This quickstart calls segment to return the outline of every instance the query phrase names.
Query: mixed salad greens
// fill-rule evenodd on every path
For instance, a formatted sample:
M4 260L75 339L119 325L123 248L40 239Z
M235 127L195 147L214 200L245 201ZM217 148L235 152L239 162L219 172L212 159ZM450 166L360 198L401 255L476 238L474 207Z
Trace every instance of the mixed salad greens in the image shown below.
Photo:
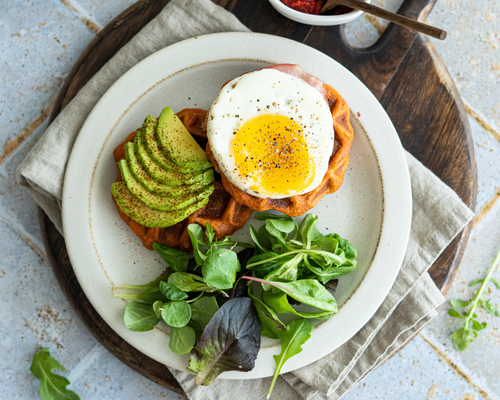
M192 353L188 369L196 373L195 383L209 386L221 373L232 370L249 371L253 369L260 346L261 335L280 340L282 352L275 357L276 368L268 397L283 366L288 359L302 351L302 345L310 338L313 327L309 319L327 319L339 310L332 291L334 280L354 270L356 266L356 250L350 242L334 233L323 235L317 228L318 216L308 213L299 225L291 217L260 212L254 218L266 222L257 230L251 225L250 234L254 244L233 241L228 237L218 241L210 223L206 225L205 233L200 225L192 224L187 227L193 247L193 257L183 251L156 243L153 248L168 264L166 271L152 282L145 285L120 286L113 288L113 296L133 300L125 307L124 322L128 329L141 332L150 330L162 320L171 327L169 347L176 354ZM288 323L283 322L283 314L289 314L295 318ZM235 247L245 248L236 254Z

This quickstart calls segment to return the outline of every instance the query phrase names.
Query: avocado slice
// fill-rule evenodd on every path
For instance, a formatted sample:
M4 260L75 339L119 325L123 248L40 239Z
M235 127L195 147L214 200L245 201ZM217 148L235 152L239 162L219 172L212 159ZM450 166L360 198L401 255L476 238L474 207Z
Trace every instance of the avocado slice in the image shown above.
M199 186L192 191L195 191L214 181L214 174L213 169L210 169L197 175L187 174L181 174L169 172L159 169L164 174L161 174L163 179L160 180L150 176L146 170L141 164L136 155L134 143L125 143L125 153L129 169L133 176L138 181L149 191L164 197L170 193L167 188L171 186L188 185L198 184Z
M136 154L137 158L142 166L152 178L162 183L167 184L171 181L172 174L177 175L185 174L190 179L196 176L197 172L190 171L188 172L165 170L151 158L148 152L142 128L137 131L136 136L134 140L134 147Z
M137 131L137 135L141 135L143 139L143 143L151 159L157 164L164 169L173 172L184 173L188 173L196 171L200 171L211 167L211 163L203 168L181 167L179 166L164 155L160 150L157 139L156 131L158 123L155 117L147 116L141 129Z
M193 213L207 204L210 198L206 197L184 208L174 211L167 212L154 210L148 208L141 202L132 195L123 182L116 182L111 185L111 190L116 202L121 210L128 216L141 225L152 228L163 228L171 226L183 220Z
M211 165L207 158L204 150L199 145L189 132L182 122L175 114L170 107L166 107L162 112L158 120L157 128L156 132L159 146L161 151L173 162L180 167L185 168L191 168L195 170L210 168Z
M171 197L173 198L188 195L186 194L194 193L202 189L213 181L213 170L206 172L212 172L211 177L209 173L206 176L206 180L197 182L191 185L186 185L170 186L164 185L155 181L149 177L149 180L141 181L141 179L137 179L131 171L128 161L123 159L118 163L123 179L127 186L134 185L136 182L140 184L149 192L161 197Z
M123 177L123 181L130 192L139 200L149 208L160 211L171 211L184 208L210 195L215 188L213 185L208 185L197 191L191 192L187 189L183 189L182 193L176 197L169 196L167 197L162 197L149 192L133 177L128 168L126 160L122 160L119 164L120 169Z

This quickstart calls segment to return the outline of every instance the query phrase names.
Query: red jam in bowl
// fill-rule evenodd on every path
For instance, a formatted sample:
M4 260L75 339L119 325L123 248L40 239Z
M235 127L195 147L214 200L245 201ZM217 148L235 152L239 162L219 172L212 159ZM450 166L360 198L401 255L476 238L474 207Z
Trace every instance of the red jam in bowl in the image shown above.
M326 0L282 0L280 1L289 7L298 11L310 14L314 14L318 15L326 2ZM339 6L332 9L328 14L335 15L348 13L353 10L344 6Z

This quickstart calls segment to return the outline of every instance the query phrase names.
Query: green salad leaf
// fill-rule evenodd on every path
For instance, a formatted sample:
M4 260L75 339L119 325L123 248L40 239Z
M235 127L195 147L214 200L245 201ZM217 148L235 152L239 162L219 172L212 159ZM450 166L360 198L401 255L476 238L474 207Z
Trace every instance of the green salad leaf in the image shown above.
M189 224L187 230L192 243L193 249L193 254L195 259L198 266L202 265L206 258L206 255L202 252L201 247L203 244L203 230L201 226L197 224Z
M217 241L215 233L212 226L208 223L206 225L206 234L207 242L204 241L203 228L197 224L190 224L187 229L193 248L193 253L197 267L203 265L210 254L216 251L221 247L229 246L232 249L237 246L246 247L252 247L254 246L241 242L235 242L230 239L230 237L225 237L223 240Z
M197 275L185 272L176 272L171 275L168 279L168 283L176 287L182 291L187 292L210 291L214 291L217 289L210 286L204 282L203 278Z
M34 354L32 363L30 369L34 376L40 380L40 395L43 400L80 400L80 396L66 387L71 383L67 378L53 373L52 370L59 370L66 371L64 367L55 359L50 354L48 348L45 348Z
M499 317L500 313L496 307L487 300L482 298L487 286L490 281L499 287L498 282L491 277L500 261L500 250L494 260L485 278L472 281L468 286L472 286L481 283L480 289L476 291L473 299L469 302L461 300L450 300L452 307L461 308L471 305L470 309L462 314L453 309L448 310L448 314L452 317L465 320L463 325L449 336L453 341L455 348L460 351L465 350L472 343L474 338L478 336L477 332L487 327L486 322L481 323L477 321L475 311L479 304L489 313L494 316Z
M155 314L159 321L161 318L161 309L163 309L163 307L164 303L160 301L157 301L153 303L153 310Z
M279 334L279 336L281 343L281 351L279 355L275 355L274 358L276 363L276 367L272 382L267 397L268 400L270 397L276 381L284 364L292 357L302 352L302 345L308 341L314 328L308 320L301 318L291 322L287 327L285 331Z
M148 304L135 301L128 304L125 309L124 317L124 321L125 325L128 329L133 331L142 332L152 330L159 321L155 313L153 305Z
M231 289L235 282L237 272L240 271L240 265L236 253L230 250L221 248L216 250L208 255L202 266L202 272L204 280L207 284L218 289Z
M140 300L141 300L149 304L154 304L154 302L159 301L165 302L167 299L161 292L159 287L155 287L147 289L145 291L140 294Z
M232 370L247 371L253 369L260 346L261 335L281 340L281 354L275 357L276 370L269 393L270 395L278 376L287 360L302 351L302 346L309 338L313 328L307 318L326 319L339 310L333 294L336 288L337 278L353 271L356 267L357 252L352 244L335 233L324 235L317 229L318 215L307 214L299 224L290 216L266 212L256 214L255 219L265 222L258 230L251 226L250 235L255 245L233 241L229 236L219 240L211 225L190 224L187 229L193 249L193 259L188 253L157 243L153 247L171 267L156 280L146 285L114 287L113 292L118 297L136 300L125 307L124 321L127 328L137 331L151 330L161 319L172 327L169 344L170 349L177 354L192 353L188 369L196 373L195 383L208 386L223 372ZM454 335L464 337L468 334L484 329L486 325L473 320L473 325ZM281 313L291 314L299 318L285 325L279 317ZM251 282L256 282L262 286L262 294L257 297L252 293ZM492 313L498 312L489 301L482 301L483 307ZM450 315L465 319L457 310L450 310ZM469 303L456 301L451 304L464 308ZM294 308L292 304L313 307L310 309ZM233 249L237 246L247 247L237 254Z
M172 327L177 328L183 327L187 325L191 318L191 307L187 302L183 300L177 301L170 301L164 304L161 313L162 318L166 323Z
M153 244L153 248L167 263L174 271L179 272L186 272L189 261L189 255L188 253L178 249L170 247L160 243L154 242Z
M192 321L195 321L200 326L201 330L204 330L206 326L219 308L215 296L209 297L202 297L194 302L190 304L192 316Z
M180 328L172 328L170 336L169 347L174 353L179 354L185 354L191 352L196 342L196 337L195 332L193 328L189 326L185 326Z
M318 216L313 214L306 214L299 227L291 217L274 215L269 213L258 213L256 218L267 221L257 232L255 228L250 227L250 234L255 244L258 254L248 261L247 268L252 270L256 277L267 280L290 282L301 278L316 279L325 284L332 280L351 272L356 268L357 263L354 259L357 255L354 246L347 240L334 233L322 235L317 228ZM267 286L263 286L265 290L269 290ZM288 237L293 234L292 238Z
M261 325L261 334L271 338L278 339L281 332L285 331L286 326L279 318L272 308L269 307L264 303L252 294L250 286L248 292L249 296L253 301L258 314Z
M161 274L158 278L147 284L141 285L136 285L114 286L112 287L113 296L116 297L131 300L141 300L141 294L148 289L159 288L160 281L166 281L172 273L172 269L167 268L167 270Z
M333 296L325 288L321 283L314 279L299 280L292 282L277 282L262 280L262 279L244 276L243 279L251 280L272 286L272 290L263 292L263 300L265 304L271 308L277 313L289 313L308 318L313 318L338 312L338 306ZM313 313L307 312L298 312L289 305L288 296L304 304L317 308L322 311Z
M298 232L298 236L302 239L302 243L306 244L319 239L324 236L318 231L317 226L318 216L313 214L306 214L306 215L299 226Z
M162 294L166 299L171 300L183 300L188 298L188 296L186 292L171 284L167 282L162 281L159 288Z

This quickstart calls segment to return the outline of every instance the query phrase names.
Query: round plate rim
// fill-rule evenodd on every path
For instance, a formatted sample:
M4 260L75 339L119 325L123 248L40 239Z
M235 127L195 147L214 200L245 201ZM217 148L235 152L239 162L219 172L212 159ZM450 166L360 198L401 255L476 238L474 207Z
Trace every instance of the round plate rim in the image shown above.
M338 340L335 346L322 346L321 351L310 351L301 353L309 357L296 357L288 362L282 372L299 368L313 362L337 348L354 335L375 313L387 295L398 274L406 249L411 223L411 185L404 152L399 139L391 121L378 101L373 95L356 77L335 61L324 54L303 44L277 36L248 32L230 32L206 35L185 40L165 48L151 55L133 67L123 75L106 91L87 118L80 133L87 129L101 106L124 82L143 68L154 57L159 57L166 52L171 52L173 48L191 46L195 40L201 41L224 40L228 41L249 40L278 41L282 41L306 51L314 53L315 58L335 63L337 68L343 72L359 90L363 91L363 102L367 102L375 112L374 116L376 121L367 124L380 123L385 129L384 138L390 141L391 157L378 157L381 168L385 175L382 182L384 193L384 215L380 243L385 244L388 239L383 235L388 217L394 223L398 223L397 235L390 244L395 246L396 250L391 250L392 270L386 272L383 279L374 277L373 268L370 268L356 292L358 294L362 285L366 285L369 281L377 287L378 294L361 313L364 321L353 326ZM71 222L75 196L79 191L71 177L80 171L78 160L78 152L87 138L81 133L76 140L69 160L64 181L62 209L64 231L69 256L76 276L89 300L104 320L107 320L100 311L101 307L93 301L92 291L83 283L82 270L79 266L79 258L82 254L80 229ZM249 379L269 376L269 373L263 375L256 373L225 373L220 378L235 379ZM393 204L389 195L386 202L386 194L393 192L396 188L399 193L399 205ZM347 303L350 309L358 307L355 295ZM393 206L397 211L394 215L388 214L386 208ZM327 324L322 324L315 331L324 330ZM380 245L373 262L379 253ZM392 169L387 169L388 166L397 167ZM345 98L350 95L340 94ZM388 151L381 151L387 155ZM266 59L262 57L253 59ZM386 168L382 168L381 162Z

